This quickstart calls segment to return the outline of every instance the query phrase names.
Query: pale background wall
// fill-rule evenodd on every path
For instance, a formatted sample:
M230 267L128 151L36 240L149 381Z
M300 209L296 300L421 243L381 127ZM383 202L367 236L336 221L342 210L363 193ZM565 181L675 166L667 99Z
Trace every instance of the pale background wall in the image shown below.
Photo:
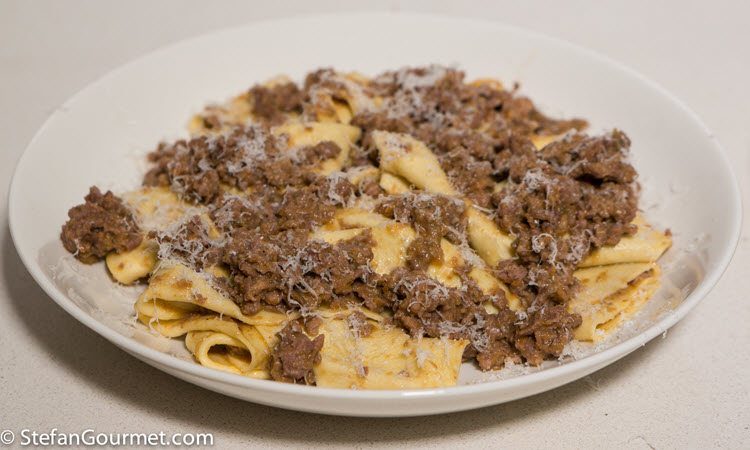
M606 54L629 65L666 87L693 108L724 143L747 194L750 170L750 26L750 3L721 1L524 2L380 1L211 2L205 1L67 1L0 1L0 216L0 429L60 430L213 432L220 447L258 446L281 447L329 446L350 447L411 446L450 447L673 448L750 447L750 326L749 280L750 246L746 232L730 269L712 293L683 321L668 333L625 359L581 381L535 397L477 411L435 417L388 420L335 418L284 411L233 400L179 381L132 358L72 319L36 286L19 261L8 234L6 217L7 184L17 158L46 117L65 99L106 72L150 50L199 33L260 19L323 11L383 9L427 11L490 18L557 36Z

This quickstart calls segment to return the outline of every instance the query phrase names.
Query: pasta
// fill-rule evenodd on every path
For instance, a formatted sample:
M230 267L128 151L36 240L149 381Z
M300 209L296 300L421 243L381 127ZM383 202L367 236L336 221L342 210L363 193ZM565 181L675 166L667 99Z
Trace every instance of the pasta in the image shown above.
M248 377L353 389L409 389L456 385L462 362L475 361L482 370L497 370L509 362L533 364L559 357L570 340L600 342L639 311L659 287L659 258L671 245L670 235L654 229L637 211L634 169L626 161L629 140L619 130L597 138L581 134L585 121L550 119L494 79L466 83L457 70L435 66L389 72L373 78L325 69L309 74L302 88L281 76L219 105L211 105L189 121L190 139L161 144L149 157L152 164L141 188L120 197L92 188L84 204L72 208L61 235L63 245L84 263L104 259L112 278L123 285L146 283L134 306L138 321L163 337L180 338L199 365Z

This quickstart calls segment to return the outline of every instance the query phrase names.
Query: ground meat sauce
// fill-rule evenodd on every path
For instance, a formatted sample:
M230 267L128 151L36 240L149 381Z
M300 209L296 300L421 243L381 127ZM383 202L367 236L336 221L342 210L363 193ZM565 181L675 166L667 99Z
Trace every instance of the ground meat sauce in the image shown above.
M493 205L496 209L495 220L500 228L516 236L513 247L518 258L501 262L495 274L524 300L532 312L549 302L563 304L569 301L576 292L577 282L573 275L575 267L591 250L606 245L615 245L623 236L632 235L637 229L631 223L637 211L637 196L634 189L635 171L625 160L630 143L622 132L615 131L608 135L597 137L574 135L553 143L537 152L528 141L514 140L500 155L502 173L506 177L507 185L492 196Z
M312 339L305 334L303 326L297 320L289 322L278 334L279 341L273 350L271 357L271 366L270 370L271 376L274 380L295 383L314 384L315 379L313 371L313 366L320 362L320 351L323 347L325 336L321 334Z
M96 187L91 187L89 193L85 198L85 203L74 207L68 211L69 219L62 228L61 239L65 249L74 254L76 258L85 263L92 264L102 259L110 252L123 252L134 249L142 242L142 235L136 222L130 210L123 204L122 200L109 191L104 194Z
M254 86L249 92L249 97L251 102L253 114L257 117L265 120L271 123L280 123L284 121L286 114L291 113L301 113L303 104L304 94L295 83L288 82L276 85L272 87Z
M385 98L383 108L375 111L366 111L354 117L353 124L362 127L365 134L363 142L365 152L369 152L371 159L376 160L376 152L369 137L369 131L380 130L407 133L424 142L436 153L444 169L458 190L482 207L490 207L490 197L500 174L496 155L508 147L511 136L553 135L585 127L587 122L579 119L564 121L553 120L540 113L527 98L516 95L516 90L500 90L490 84L467 84L461 71L436 67L387 72L374 80L373 90Z
M466 221L464 214L466 204L460 200L446 196L410 193L396 197L388 197L377 206L376 212L392 219L412 225L417 234L416 238L409 246L407 250L407 263L410 268L419 271L425 271L431 262L443 262L443 252L441 246L441 239L445 238L455 244L460 244L465 233Z
M148 237L155 240L159 247L158 256L160 260L177 260L200 271L217 263L222 255L219 246L221 241L210 236L210 226L204 218L199 215L193 215L174 225L168 230L153 231L149 232Z
M629 139L619 130L596 138L577 133L587 125L583 120L554 120L540 113L528 99L491 83L465 83L463 72L438 66L387 72L363 86L326 68L309 74L301 88L292 83L250 89L248 97L255 121L223 133L162 144L148 156L153 166L144 178L144 185L165 186L206 212L151 236L160 244L160 258L178 260L200 271L218 264L229 276L208 277L248 315L264 309L299 312L301 318L284 326L271 356L271 378L292 383L314 383L313 368L318 361L325 337L319 333L318 307L363 306L386 317L386 326L398 326L415 337L468 339L464 360L476 360L482 370L502 368L507 362L536 364L560 356L582 319L565 307L579 288L572 271L592 249L613 244L636 231L632 223L637 208L636 173L627 161ZM447 287L426 274L429 264L443 260L442 238L466 251L466 200L425 193L386 196L374 178L352 185L347 175L379 164L370 133L376 129L407 133L427 143L459 192L514 237L515 257L489 269L521 299L522 311L512 312L503 291L484 293L470 277L472 257L458 268L461 287ZM140 243L140 234L128 210L110 193L103 195L94 187L83 205L73 208L61 235L66 248L88 263L113 251L129 250ZM411 225L417 235L406 251L406 265L382 276L371 270L374 241L369 230L334 244L310 238L311 231L331 220L337 210L360 199L388 218ZM272 134L270 127L297 113L312 121L331 100L342 102L354 96L360 107L351 123L363 129L362 139L351 148L349 161L341 171L324 177L315 170L321 162L339 155L340 149L333 141L291 150L285 137ZM345 317L353 333L363 337L373 331L363 314L357 313ZM537 151L529 138L533 135L562 135L566 136ZM211 129L226 129L217 117L210 117ZM206 218L210 218L222 237L213 237ZM486 312L491 304L497 313Z
M222 184L243 191L263 192L271 187L278 191L288 187L308 185L317 179L311 170L322 161L336 157L342 151L334 142L326 141L307 147L288 149L282 137L275 137L265 125L254 124L246 127L235 127L227 135L213 136L199 136L189 140L180 140L172 144L163 143L147 157L155 166L144 176L144 184L150 186L167 186L187 199L199 203L212 203L222 191Z
M298 309L308 313L322 305L344 305L348 303L360 304L357 293L358 285L362 284L369 273L368 263L372 256L372 243L370 233L364 232L355 238L331 245L321 241L307 239L307 234L296 231L283 232L273 236L263 235L254 230L240 229L234 232L225 247L222 262L229 267L232 275L226 285L233 298L239 303L244 314L252 314L264 307L271 307L283 311Z
M501 290L486 296L466 274L468 270L464 271L461 288L450 288L429 277L423 272L403 268L397 270L381 279L379 286L383 296L389 300L389 307L394 313L394 321L414 336L443 337L468 340L471 344L465 349L464 360L475 358L483 370L502 368L508 358L516 362L522 362L519 353L513 347L516 316L508 307L506 300ZM499 314L489 314L484 307L486 303L494 305L499 309Z

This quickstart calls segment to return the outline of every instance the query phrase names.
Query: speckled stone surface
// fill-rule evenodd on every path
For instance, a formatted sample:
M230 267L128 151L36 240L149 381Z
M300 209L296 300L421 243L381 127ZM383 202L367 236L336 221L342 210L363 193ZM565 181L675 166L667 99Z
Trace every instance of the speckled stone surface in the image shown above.
M91 428L103 432L211 432L220 448L253 447L299 448L303 447L590 448L750 448L750 297L748 224L731 267L713 292L664 338L656 340L617 363L582 380L541 395L490 408L442 416L400 419L350 419L297 413L241 402L182 382L135 360L71 318L38 288L19 261L7 230L6 189L16 160L47 116L70 95L111 69L159 46L207 31L266 18L320 11L383 9L428 11L491 18L557 36L596 50L621 61L666 87L695 110L725 145L746 194L750 185L750 50L750 4L743 2L564 2L356 1L274 2L132 1L123 2L0 1L0 169L2 213L0 276L0 429L47 431L54 428L70 432Z

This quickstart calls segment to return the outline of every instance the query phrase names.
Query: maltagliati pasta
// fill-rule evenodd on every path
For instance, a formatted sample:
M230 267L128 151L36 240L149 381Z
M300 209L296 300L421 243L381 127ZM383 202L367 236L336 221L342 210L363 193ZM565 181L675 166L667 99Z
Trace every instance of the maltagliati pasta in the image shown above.
M146 286L134 304L138 320L164 336L181 339L201 365L246 376L328 387L386 389L451 386L456 383L462 362L472 361L483 370L498 370L508 363L537 365L545 360L559 357L570 340L600 341L648 301L659 285L658 259L671 244L670 236L649 226L638 212L636 173L628 161L630 141L622 130L589 137L583 119L557 120L542 114L528 98L490 78L467 82L462 71L438 66L388 71L373 78L326 69L309 73L301 86L283 77L258 85L223 104L208 106L189 122L190 138L161 144L148 156L151 166L140 189L119 196L92 187L84 203L71 209L61 234L62 244L84 264L103 260L115 281Z

